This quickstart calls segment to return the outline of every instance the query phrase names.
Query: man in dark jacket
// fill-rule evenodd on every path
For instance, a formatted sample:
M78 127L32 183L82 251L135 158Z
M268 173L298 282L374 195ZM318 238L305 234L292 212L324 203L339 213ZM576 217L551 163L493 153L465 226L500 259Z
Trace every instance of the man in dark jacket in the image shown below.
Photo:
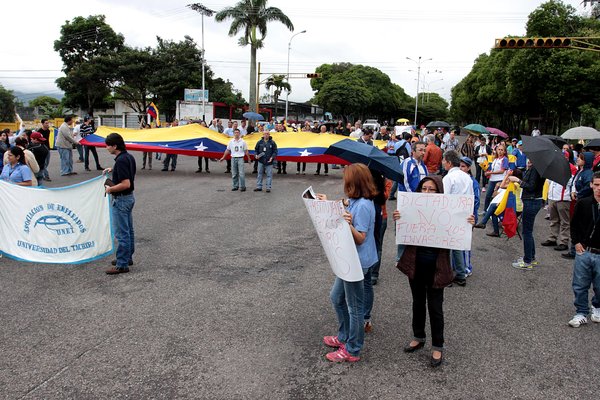
M570 227L572 241L575 245L576 255L573 272L572 286L574 294L574 303L576 310L576 315L569 321L569 325L576 328L588 322L587 317L590 311L589 306L589 290L593 284L594 296L592 300L592 306L590 319L594 322L600 323L600 203L600 172L595 172L590 185L594 195L579 200L576 204Z
M270 135L269 131L263 131L263 138L258 141L255 147L255 156L258 162L257 188L253 190L256 192L262 191L263 181L263 175L266 171L266 191L268 194L271 190L273 170L273 162L275 161L277 154L277 146Z

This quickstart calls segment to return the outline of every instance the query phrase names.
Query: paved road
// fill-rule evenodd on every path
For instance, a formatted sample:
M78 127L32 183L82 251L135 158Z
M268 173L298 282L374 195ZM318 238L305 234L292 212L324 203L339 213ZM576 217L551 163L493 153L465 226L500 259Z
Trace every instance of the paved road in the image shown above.
M394 237L390 226L385 240L381 278L376 290L373 332L367 336L361 363L336 365L326 362L322 336L336 333L335 315L327 297L333 277L299 195L309 185L334 197L343 195L339 169L327 176L313 177L315 165L308 165L308 176L295 176L295 165L290 162L289 175L275 175L273 193L230 192L230 176L223 173L225 164L211 163L211 174L195 174L196 158L181 157L176 172L161 172L155 161L153 171L137 171L135 213L137 251L131 273L119 276L105 276L110 258L79 266L23 264L5 258L0 260L0 399L189 398L216 399L441 398L466 399L512 398L527 399L569 398L582 399L597 398L600 323L574 329L566 325L572 315L571 266L550 249L537 248L541 266L531 271L514 270L509 262L523 251L519 239L492 239L478 231L473 243L474 273L466 286L446 289L446 363L436 371L428 367L429 347L411 356L400 351L411 335L409 287L405 277L393 267ZM58 178L58 153L52 152L52 186L60 186L94 176L76 163L77 177ZM540 242L548 226L540 212L535 238ZM101 150L102 165L111 165L110 156ZM254 187L251 175L248 188Z

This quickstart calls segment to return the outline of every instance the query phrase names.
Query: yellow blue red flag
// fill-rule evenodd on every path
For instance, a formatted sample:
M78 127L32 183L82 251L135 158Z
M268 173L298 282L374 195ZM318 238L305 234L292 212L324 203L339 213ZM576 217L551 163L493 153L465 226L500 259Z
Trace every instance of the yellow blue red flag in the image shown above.
M147 109L147 114L148 114L153 118L154 118L156 122L156 126L159 127L160 125L160 119L158 107L152 102L151 102Z

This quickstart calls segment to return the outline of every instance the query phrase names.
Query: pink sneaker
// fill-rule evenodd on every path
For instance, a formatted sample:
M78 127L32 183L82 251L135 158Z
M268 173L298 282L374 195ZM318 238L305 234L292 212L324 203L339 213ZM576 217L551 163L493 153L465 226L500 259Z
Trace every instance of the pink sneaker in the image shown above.
M345 362L343 361L352 362L356 362L360 360L360 357L350 355L346 350L344 345L336 351L326 354L326 358L330 361L335 362Z
M323 343L328 346L330 347L337 348L344 346L344 343L340 342L337 336L325 336L323 339Z

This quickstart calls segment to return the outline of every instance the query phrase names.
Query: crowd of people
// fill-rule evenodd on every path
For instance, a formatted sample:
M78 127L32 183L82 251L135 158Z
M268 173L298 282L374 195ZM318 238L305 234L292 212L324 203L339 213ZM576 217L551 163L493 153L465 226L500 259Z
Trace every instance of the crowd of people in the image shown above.
M571 177L566 185L543 178L525 155L522 141L495 137L469 136L461 145L456 132L445 129L430 131L423 127L419 133L405 127L382 127L377 133L357 123L336 126L307 122L292 128L301 131L349 136L371 146L374 139L386 140L385 153L400 160L403 179L395 183L378 172L361 164L345 166L343 172L346 211L344 218L350 226L365 278L359 282L346 282L336 277L330 295L339 323L338 335L324 337L323 342L336 350L327 354L327 359L334 362L359 362L365 335L373 330L372 314L375 285L379 282L383 238L387 227L387 200L394 200L399 192L419 192L474 195L473 215L467 221L475 227L483 229L491 218L493 230L486 235L494 239L503 236L501 217L496 212L510 185L514 188L523 241L523 256L512 262L512 267L528 271L539 265L533 233L536 216L543 207L546 211L549 226L547 238L540 245L551 247L566 259L574 259L573 286L576 314L567 324L577 328L589 321L600 322L600 228L600 152L600 148L564 145L561 150L570 167ZM439 366L443 360L444 336L443 291L448 286L464 287L473 271L470 251L450 250L421 246L397 245L396 266L408 276L413 300L413 339L409 341L404 350L411 353L425 346L425 315L429 312L432 341L431 366ZM280 174L286 174L286 163L277 161L278 147L270 133L288 131L284 123L249 124L230 121L226 129L218 118L205 127L231 137L220 162L227 160L226 173L232 174L232 191L246 191L245 160L250 160L249 148L243 136L257 131L261 136L255 147L254 172L257 176L254 192L271 192L274 168ZM50 180L47 168L50 157L48 121L44 120L38 131L0 132L0 149L3 166L0 178L24 186L34 186ZM119 244L125 251L118 255L109 273L125 273L133 262L133 228L128 232L134 200L132 196L135 167L121 137L111 137L106 143L111 152L129 163L120 163L114 179L125 183L117 187L121 193L118 200L131 202L125 215L116 217L124 226ZM72 150L79 145L77 137L93 133L93 124L85 118L77 134L73 131L71 118L67 117L59 128L56 143L60 158L60 173L64 176L74 175ZM166 154L161 171L176 170L177 154ZM101 169L95 149L82 148L84 167L89 171L89 152L94 156L97 169ZM198 172L209 171L208 158L198 157ZM152 153L144 154L142 168L152 167ZM305 173L306 163L297 163L297 174ZM593 287L595 295L589 308L588 291ZM395 222L403 217L396 209L392 214ZM322 166L318 163L315 175L320 175ZM324 164L324 174L328 174L328 165ZM483 206L480 211L480 199L483 195ZM107 194L116 189L107 187ZM319 199L328 198L320 193Z

